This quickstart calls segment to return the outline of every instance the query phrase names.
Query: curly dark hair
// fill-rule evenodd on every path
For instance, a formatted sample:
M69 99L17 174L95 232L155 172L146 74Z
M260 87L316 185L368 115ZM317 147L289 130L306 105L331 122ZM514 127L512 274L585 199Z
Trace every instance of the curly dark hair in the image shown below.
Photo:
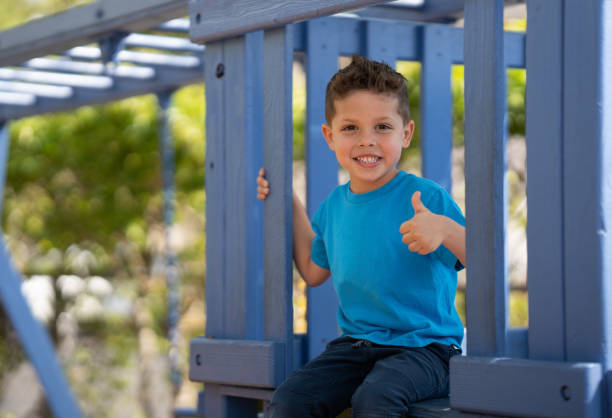
M404 76L397 72L386 63L370 60L362 56L356 54L353 55L351 64L338 71L331 79L328 84L326 89L325 106L325 118L329 125L335 114L334 100L342 99L355 90L365 90L397 97L398 101L398 112L402 118L405 124L410 120L409 97Z

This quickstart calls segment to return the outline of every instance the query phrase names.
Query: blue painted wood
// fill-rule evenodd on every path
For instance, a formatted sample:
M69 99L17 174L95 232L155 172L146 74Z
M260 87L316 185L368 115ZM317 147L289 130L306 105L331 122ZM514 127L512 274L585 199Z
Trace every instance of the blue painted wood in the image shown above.
M190 340L190 380L197 381L228 384L232 385L274 388L284 380L284 369L285 343L266 341L215 339L199 337Z
M612 390L609 372L612 368L612 348L609 343L612 333L610 326L612 318L612 241L609 231L612 220L612 175L610 154L612 111L612 87L609 74L612 62L612 7L608 1L599 0L581 4L564 0L563 111L563 151L564 241L566 352L568 361L595 361L601 363L606 377L607 415L612 414Z
M293 43L291 30L284 27L265 31L263 52L264 72L263 86L264 98L264 165L267 171L267 176L273 188L264 203L264 275L265 279L264 316L264 331L265 339L285 343L285 365L284 375L288 376L293 368L293 346L292 263L292 119L291 93L293 53Z
M250 157L245 155L246 129L247 119L251 116L246 113L246 80L248 76L246 58L245 37L237 37L224 41L224 73L223 77L225 88L224 92L225 98L223 115L224 123L225 170L224 174L226 191L224 208L226 220L224 232L226 236L224 249L226 262L224 279L225 285L225 295L222 301L225 311L224 337L233 339L244 338L248 332L246 324L249 313L247 309L249 270L247 255L247 230L251 225L247 221L246 208L248 197L255 197L255 181L250 185L246 184L245 160Z
M395 22L386 22L375 20L370 20L365 22L365 42L364 55L373 60L382 61L394 68L396 65L397 54L395 30Z
M562 36L563 26L562 3L542 0L531 0L527 3L529 35L526 47L528 66L527 70L528 80L526 87L526 109L528 116L526 122L527 171L530 175L527 183L528 217L527 223L529 288L529 357L533 359L564 361L565 357L565 326L563 250L563 170L562 153L563 99L562 94L563 78L563 47Z
M260 168L264 166L263 153L263 62L261 58L263 54L263 31L256 31L245 35L245 51L246 57L244 70L246 77L245 81L246 121L244 142L245 180L246 187L245 204L246 222L248 226L246 232L246 262L249 269L246 285L247 298L246 305L247 319L245 338L256 339L264 339L264 273L263 252L264 246L263 203L256 199L256 194L253 189Z
M449 49L454 64L463 64L463 38L464 34L462 28L433 24L420 24L412 22L394 22L395 44L397 48L395 52L398 60L421 61L423 56L422 45L422 28L426 26L437 28L445 33L451 45ZM348 15L340 15L327 18L331 23L330 36L332 31L339 33L339 54L349 56L355 53L363 54L364 50L361 33L364 20ZM504 44L505 62L508 67L519 68L525 68L525 33L504 32ZM294 46L295 51L305 51L306 45L305 37L307 21L292 25L295 29Z
M0 238L0 300L18 335L22 345L37 373L52 411L56 417L78 418L82 416L81 412L64 375L60 364L55 354L52 342L45 330L34 317L21 291L22 279L11 264L9 254L5 246L4 240Z
M224 120L225 98L224 91L225 85L223 77L216 77L217 66L224 63L224 48L222 42L207 45L205 56L206 114L206 157L205 161L206 207L206 279L206 337L224 338L225 310L223 305L225 281L225 253L226 243L225 225L226 221L224 204L226 191L225 182L225 150L224 146L225 124Z
M280 2L276 0L233 0L231 5L221 2L190 2L189 7L191 24L190 29L190 39L195 42L202 43L233 37L255 30L277 28L298 21L306 20L344 11L351 10L380 2L380 0L326 0L288 1Z
M423 172L423 176L436 182L450 192L452 184L451 176L452 158L452 96L451 83L452 43L451 32L443 30L440 25L423 26L423 57L421 70L420 109L421 122L420 127L420 144Z
M506 348L506 333L508 321L507 301L508 287L506 276L507 269L505 236L506 220L505 165L505 136L504 121L506 96L505 91L505 81L506 75L503 57L503 0L465 0L465 123L466 223L467 269L466 309L469 355L503 355Z
M602 416L602 399L600 387L602 376L602 369L600 363L570 363L516 359L463 356L456 356L451 359L450 402L452 408L466 411L507 416L596 417Z
M329 148L321 133L321 125L325 123L325 91L328 82L338 68L338 55L339 33L333 30L334 19L326 18L306 22L307 31L306 36L306 90L306 162L306 207L309 217L313 216L319 206L327 196L338 184L338 164L334 154ZM307 358L312 359L323 351L327 343L339 334L335 319L338 306L338 302L331 278L320 287L307 287L307 312L308 334Z
M72 109L82 106L104 103L138 95L159 92L185 85L201 82L204 68L202 64L198 67L183 69L159 66L153 67L152 78L138 79L122 76L109 77L111 89L98 89L82 87L72 87L74 94L71 100L48 97L36 96L36 102L31 106L10 106L0 105L0 120L16 119L29 116ZM65 85L66 74L57 73L56 85Z
M204 409L204 417L242 418L249 417L256 417L258 404L256 400L237 397L228 396L224 394L220 385L212 384L207 384L204 392L205 396Z

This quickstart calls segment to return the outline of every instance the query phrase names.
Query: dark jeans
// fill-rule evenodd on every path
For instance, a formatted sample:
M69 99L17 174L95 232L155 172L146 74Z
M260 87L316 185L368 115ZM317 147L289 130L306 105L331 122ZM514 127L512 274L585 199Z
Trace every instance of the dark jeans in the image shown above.
M450 357L461 352L458 347L435 343L419 348L414 348L380 345L364 340L358 340L348 337L341 337L330 342L324 352L293 374L277 388L270 403L269 414L270 418L335 417L348 407L352 407L352 416L373 418L404 417L410 404L414 402L430 398L443 397L448 395L448 366Z

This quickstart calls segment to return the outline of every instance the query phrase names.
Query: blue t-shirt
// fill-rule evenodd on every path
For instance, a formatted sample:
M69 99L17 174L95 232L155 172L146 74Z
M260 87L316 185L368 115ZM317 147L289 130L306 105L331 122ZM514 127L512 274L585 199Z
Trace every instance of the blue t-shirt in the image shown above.
M426 256L411 252L401 239L400 225L414 216L411 198L415 191L421 191L421 201L431 211L448 217L465 226L465 219L460 210L446 191L434 182L401 171L389 183L368 193L356 194L350 191L349 183L336 188L320 206L311 222L316 235L313 239L311 257L316 264L331 271L333 284L339 298L338 323L343 335L387 345L422 347L434 342L461 345L463 337L463 326L454 305L457 282L456 268L462 267L455 256L444 245Z

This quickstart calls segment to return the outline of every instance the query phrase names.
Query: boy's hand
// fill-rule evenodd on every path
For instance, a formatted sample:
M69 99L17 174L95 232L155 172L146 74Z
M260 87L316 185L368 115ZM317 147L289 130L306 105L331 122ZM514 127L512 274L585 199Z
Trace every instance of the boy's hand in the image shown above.
M260 200L265 200L270 191L269 187L269 183L265 178L265 172L264 168L261 168L258 175L257 180L257 198Z
M416 191L412 197L412 203L415 213L413 218L403 223L400 227L400 233L404 234L401 240L409 246L409 250L417 253L423 255L433 252L441 245L445 238L444 227L445 217L433 213L427 209L420 199L420 192Z

